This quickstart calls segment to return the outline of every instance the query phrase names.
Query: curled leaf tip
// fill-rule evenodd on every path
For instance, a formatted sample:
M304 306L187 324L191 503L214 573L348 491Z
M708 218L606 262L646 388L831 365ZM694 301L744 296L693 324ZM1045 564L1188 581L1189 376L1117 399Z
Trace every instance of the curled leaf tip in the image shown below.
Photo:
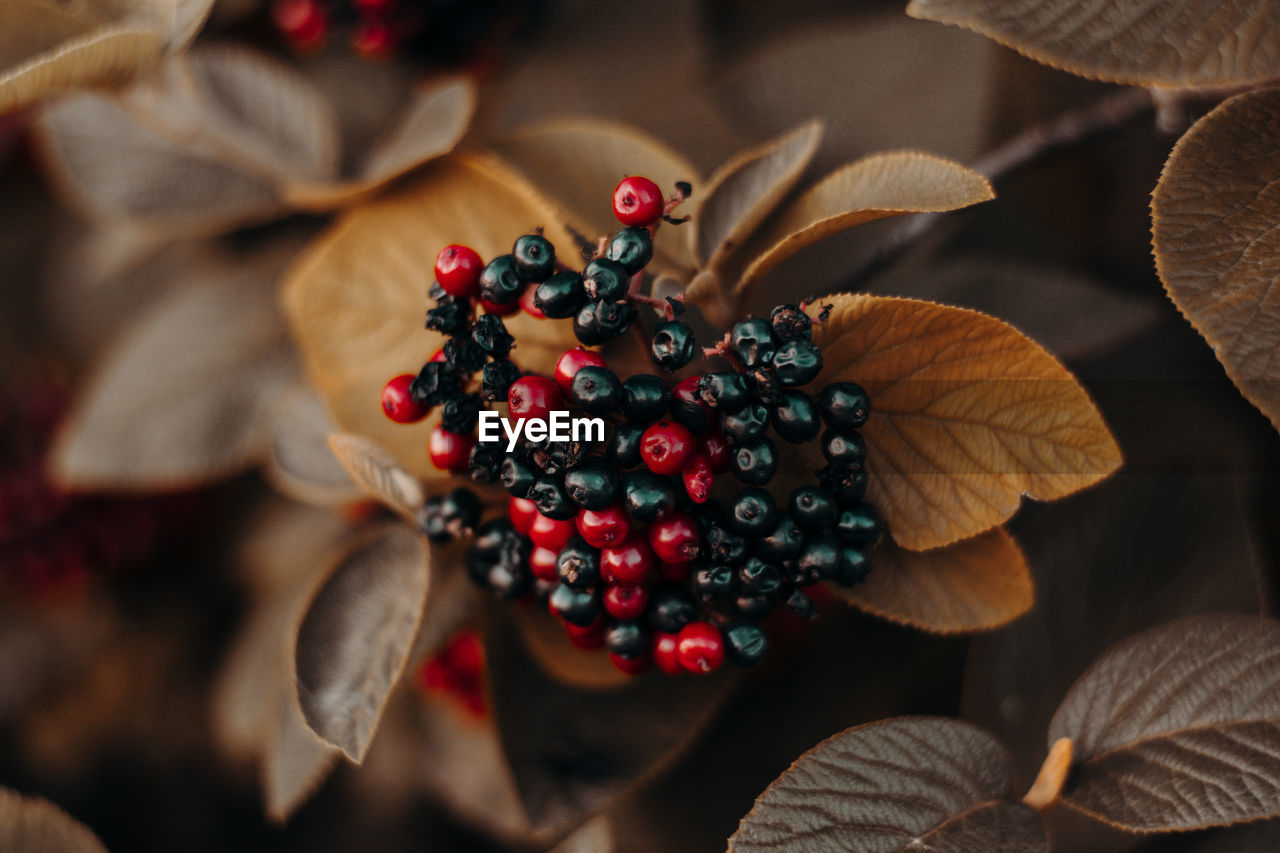
M1060 798L1072 765L1074 750L1074 743L1071 738L1061 737L1054 742L1032 786L1023 798L1025 804L1039 811L1045 810Z

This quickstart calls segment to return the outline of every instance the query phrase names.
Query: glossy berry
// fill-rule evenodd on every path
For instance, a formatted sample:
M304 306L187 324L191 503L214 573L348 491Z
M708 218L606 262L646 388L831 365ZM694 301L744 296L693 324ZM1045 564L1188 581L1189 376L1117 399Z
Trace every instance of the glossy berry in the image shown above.
M813 439L817 434L821 426L817 409L807 395L797 390L788 390L780 394L779 399L770 414L770 421L775 432L786 441L793 443L801 443Z
M694 570L692 585L693 590L698 599L706 603L722 600L731 594L734 588L736 580L736 574L732 566L721 564L704 564Z
M554 378L556 383L566 395L571 392L573 379L579 369L585 366L605 367L605 359L598 353L579 346L564 352L557 360L554 371Z
M761 319L751 318L734 325L730 337L730 348L739 361L748 369L769 364L775 351L775 344L771 322Z
M558 556L556 551L539 547L534 547L530 554L529 561L529 570L536 579L546 581L558 581L557 561Z
M632 532L620 543L601 550L600 560L601 578L607 585L636 586L642 584L656 563L656 559L643 534Z
M685 670L695 673L708 673L717 669L722 665L725 655L724 640L718 628L706 621L692 621L685 625L677 634L677 656Z
M512 384L508 392L508 403L509 413L512 418L528 418L549 419L551 411L565 409L564 397L553 379L532 375L523 377Z
M488 313L499 316L506 316L514 314L521 310L522 306L519 300L501 304L490 301L482 296L480 300L481 307ZM532 307L530 302L528 307Z
M605 257L619 263L632 276L643 269L652 258L653 248L651 235L646 228L629 227L617 232L606 245Z
M732 532L718 524L712 524L707 526L705 533L706 543L709 557L719 562L734 564L745 558L748 548L747 541L741 536Z
M583 509L578 515L576 521L577 530L587 543L597 548L609 547L623 541L630 533L630 519L620 504L613 504L602 509L596 510Z
M868 576L871 567L870 560L862 549L844 543L840 548L840 555L838 567L832 579L837 583L843 586L849 587L861 582Z
M694 439L690 431L678 423L663 420L656 423L645 429L641 439L640 451L643 462L654 473L666 476L677 474L682 472L686 464L695 451Z
M728 626L724 631L725 652L729 659L740 665L749 666L759 664L764 658L768 649L768 641L765 632L756 624L746 621L738 621Z
M573 537L558 553L556 560L556 571L559 581L577 589L594 589L600 581L600 558L598 550L579 537Z
M606 456L618 466L622 468L633 468L642 464L641 449L641 442L645 429L640 423L626 422L615 427L606 444Z
M865 462L866 454L865 442L859 433L852 431L827 430L823 435L821 441L821 447L824 455L831 464L848 467L859 467Z
M600 599L592 592L585 590L579 590L562 583L556 586L549 599L549 608L566 622L583 627L590 626L601 613Z
M651 226L662 217L664 202L662 191L654 181L640 176L632 176L623 179L616 187L613 194L613 212L617 219L625 225L632 226Z
M570 395L576 405L589 415L606 416L615 412L620 408L623 398L623 384L613 372L604 367L587 365L578 370L573 379Z
M707 457L701 453L695 453L690 457L681 475L687 495L694 503L699 504L705 503L709 498L714 482L714 473Z
M802 486L792 491L788 503L789 514L802 529L813 531L820 530L832 524L836 520L837 507L833 496L825 490L815 486Z
M520 310L535 319L546 319L548 315L543 312L538 306L536 302L537 288L532 286L526 288L521 294L517 303Z
M625 297L629 289L630 275L622 265L606 258L597 258L590 261L583 269L582 276L585 291L589 299L615 301Z
M382 409L388 418L397 423L412 423L421 420L430 412L431 406L416 402L412 397L410 389L415 378L414 374L403 374L390 379L383 388L381 394Z
M643 586L611 586L605 589L603 596L604 611L616 620L629 621L640 619L644 614L647 608L649 600L649 590Z
M796 340L809 340L811 335L812 321L797 305L789 304L775 307L771 314L771 322L774 338L779 342L784 342Z
M358 22L351 36L351 44L353 49L358 55L371 58L385 56L394 51L397 45L397 41L393 30L383 21L371 18L365 18Z
M577 272L563 271L551 276L534 288L533 304L544 316L555 319L573 318L588 301L583 285L582 277Z
M659 323L653 330L651 344L651 357L655 364L664 370L670 372L682 368L691 361L695 353L695 341L694 334L686 324L677 320L668 320Z
M692 517L683 512L675 511L665 517L651 524L648 530L648 541L655 555L664 563L675 564L689 561L698 556L699 550L700 532Z
M651 664L651 659L647 653L639 654L633 657L624 657L610 650L608 657L610 661L615 668L629 675L637 675L648 669Z
M784 579L781 571L778 566L767 562L755 556L748 558L738 571L739 586L746 595L772 597L782 589Z
M539 234L522 235L514 242L512 253L516 271L522 279L528 282L542 282L552 275L555 267L555 249L551 242Z
M512 496L508 499L507 510L507 515L516 531L522 535L528 535L533 522L538 513L536 506L532 501Z
M637 316L637 309L629 302L622 301L616 302L602 301L597 304L596 315L596 329L606 342L620 336L628 331Z
M812 582L832 579L836 574L841 558L841 543L834 534L818 534L810 537L805 547L796 561L799 569Z
M529 539L536 545L558 552L565 547L573 537L576 529L575 524L570 521L553 519L540 513L537 517L533 519L528 534Z
M738 412L750 401L751 397L744 375L736 372L718 372L703 375L699 381L698 392L701 399L710 409L729 414Z
M821 371L823 363L821 350L808 340L797 340L783 343L779 346L772 359L774 371L782 385L792 387L804 385L816 378Z
M535 481L527 496L529 500L533 501L542 515L561 521L575 518L579 509L570 499L563 483L555 477L544 475Z
M647 470L641 469L626 474L623 479L623 504L630 517L636 521L649 522L655 521L671 512L675 504L675 493L669 481L664 477Z
M648 620L653 629L665 633L676 633L697 616L698 609L694 598L684 586L671 584L657 586L651 593L648 610Z
M277 26L296 49L307 51L317 48L324 40L328 29L328 17L324 6L316 0L276 0L271 7L272 16Z
M820 482L834 494L837 503L842 507L856 505L865 497L868 479L866 469L861 466L841 466L831 465L819 471Z
M510 495L516 498L526 498L537 477L537 472L530 466L519 459L509 456L502 463L500 470L500 478L503 485Z
M730 469L731 461L731 447L721 431L712 431L698 437L697 442L697 451L706 457L714 473L724 473Z
M776 504L771 494L764 489L756 486L749 486L736 493L729 506L729 522L734 531L744 536L754 537L767 535L777 523L778 515Z
M496 359L484 365L482 370L481 389L482 399L488 402L503 402L507 400L510 386L520 378L521 373L518 367L512 362L506 359Z
M620 621L611 626L606 630L605 639L605 645L613 655L626 659L633 659L647 654L651 643L651 632L648 626L642 622L636 621Z
M514 257L510 253L493 258L484 268L480 275L479 284L481 297L488 303L498 306L515 304L524 290L526 282L519 274Z
M795 558L802 552L806 539L804 531L789 514L780 514L771 530L764 536L757 540L756 551L765 560L780 562Z
M468 246L457 244L452 244L441 249L435 260L434 273L436 282L450 295L465 298L473 298L479 295L479 281L484 265L480 255Z
M431 432L428 441L428 455L433 466L440 470L445 470L455 473L462 473L468 470L469 456L476 439L474 435L461 435L446 431L442 426L437 426Z
M627 419L647 426L665 415L670 401L670 393L665 383L660 377L650 374L637 374L630 377L622 383L622 412Z
M869 547L877 542L882 532L882 524L878 515L869 504L863 503L855 506L843 509L839 513L835 522L835 531L842 541L851 545Z
M684 670L677 652L678 642L677 635L659 632L654 632L652 639L651 656L654 665L661 671L670 675L681 674Z
M570 641L575 647L586 650L601 649L604 644L604 634L606 623L602 615L598 614L596 619L590 624L586 626L579 626L569 622L563 623Z
M492 314L482 314L473 321L470 331L470 339L479 350L486 355L493 358L506 358L515 342L513 336L509 333L500 317Z
M818 618L819 613L815 602L800 587L792 590L785 602L786 609L804 618L811 620Z
M743 482L755 485L765 485L771 480L777 469L777 459L774 445L767 437L750 444L745 444L735 448L731 458L731 463L734 476Z
M712 413L699 396L698 389L701 376L692 376L681 380L672 391L671 410L673 419L695 434L706 433L712 426Z
M564 475L564 487L570 499L578 507L590 510L603 510L613 503L620 490L620 477L615 467L601 457L591 457Z
M870 401L865 391L855 383L841 382L826 385L818 394L818 405L824 421L832 428L848 430L860 427L865 423L870 413Z
M734 413L725 415L722 420L722 429L726 437L734 444L750 443L764 436L769 425L769 410L761 403L749 403Z

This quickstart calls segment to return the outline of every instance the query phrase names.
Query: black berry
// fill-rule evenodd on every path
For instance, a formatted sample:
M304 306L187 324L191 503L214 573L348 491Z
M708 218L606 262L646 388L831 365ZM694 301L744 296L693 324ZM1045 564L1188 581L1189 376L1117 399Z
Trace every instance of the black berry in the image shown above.
M732 472L739 480L746 483L763 486L771 480L777 469L777 458L773 443L766 437L753 443L740 445L733 450L731 457Z
M506 359L496 359L484 365L482 372L482 398L489 402L505 402L511 385L521 377L520 369L512 362Z
M769 424L769 409L761 403L749 403L735 413L725 415L722 421L722 430L731 443L735 445L752 442L764 436Z
M592 510L604 509L614 501L620 488L620 478L615 468L603 458L595 457L588 459L577 467L565 473L564 486L569 498L579 507Z
M775 372L782 385L789 387L804 385L816 378L821 371L823 363L821 350L809 340L793 340L781 344L773 355L772 364Z
M635 374L622 383L622 410L626 418L639 424L648 425L658 420L666 413L670 400L670 393L665 383L660 377L650 374Z
M675 492L670 482L665 478L645 469L628 472L623 478L624 505L629 515L637 521L653 521L669 513L675 506Z
M531 282L542 282L552 274L555 266L555 250L553 244L541 235L531 234L522 236L516 240L512 250L512 255L517 272L524 281Z
M594 590L598 585L600 578L600 553L579 537L574 537L560 551L557 558L557 573L561 582L575 589Z
M779 562L795 558L801 553L806 541L805 533L789 514L781 514L768 534L757 540L756 551L765 559Z
M572 587L561 582L552 592L549 598L549 606L558 615L567 622L583 627L591 625L599 615L601 609L599 599L593 592Z
M652 257L653 251L652 239L647 229L639 227L628 227L617 232L608 243L605 253L606 258L618 262L632 276L646 266Z
M725 648L726 654L732 661L740 665L749 666L759 664L764 658L768 650L768 640L763 630L754 623L747 621L738 621L724 629Z
M752 399L743 374L735 372L717 372L703 375L699 380L698 393L701 400L711 409L731 414L743 408Z
M789 304L774 308L771 314L771 323L774 337L777 341L782 342L797 340L809 340L811 333L812 321L797 305Z
M842 382L826 385L818 395L818 404L823 418L829 426L839 429L855 429L865 424L870 412L870 401L865 391L855 383Z
M571 398L585 412L591 415L606 416L618 410L623 400L623 385L615 374L606 368L588 365L579 369L575 375L571 387Z
M730 347L741 363L748 368L769 364L775 349L775 343L771 324L767 320L753 318L738 323L733 327L730 338Z
M582 279L578 272L562 271L551 276L537 286L534 292L533 301L534 307L543 313L547 318L560 319L574 317L588 301Z
M625 268L617 262L606 258L595 258L583 268L582 275L585 291L589 299L614 301L624 298L628 293L630 276Z
M816 436L821 426L816 408L807 395L797 390L788 390L781 393L779 399L770 416L772 426L777 434L786 441L793 443L807 442Z
M830 493L816 486L803 486L794 490L789 497L789 513L799 526L810 531L820 530L834 523L837 511L836 502Z
M651 633L648 626L638 621L628 621L614 623L605 633L605 644L607 649L620 657L629 659L637 657L648 652L651 640Z
M694 356L695 340L693 333L685 323L677 320L667 320L659 323L654 329L651 344L651 356L654 363L667 372L678 370L688 364Z
M518 300L526 284L518 272L514 257L508 254L496 257L486 265L480 276L480 291L483 299L495 305L506 305Z
M628 422L615 427L606 445L606 456L621 468L634 468L640 465L642 461L641 452L641 441L645 428L643 424Z
M735 532L745 536L754 537L767 535L777 523L778 515L774 499L768 491L756 486L751 486L740 491L733 499L729 506L729 521Z
M514 342L514 338L507 330L502 320L498 315L486 313L481 315L473 322L470 333L471 339L479 349L489 356L495 358L506 358Z
M524 462L508 455L501 464L500 475L504 487L512 496L519 498L527 498L537 478L535 470Z

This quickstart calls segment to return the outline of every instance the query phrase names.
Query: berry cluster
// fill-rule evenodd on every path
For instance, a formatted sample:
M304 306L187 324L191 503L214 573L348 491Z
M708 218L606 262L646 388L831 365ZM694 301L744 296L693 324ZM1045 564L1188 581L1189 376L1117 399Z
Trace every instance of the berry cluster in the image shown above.
M542 0L272 0L271 15L274 25L294 49L301 52L315 52L337 35L345 37L354 51L361 56L376 57L396 53L426 60L433 64L454 65L469 59L472 54L504 33L530 26L541 14Z
M606 649L622 671L710 672L728 659L743 666L760 663L769 645L759 621L778 607L815 619L813 585L828 581L851 586L865 579L882 523L863 498L866 486L865 447L858 431L870 414L868 395L855 383L830 383L812 397L801 389L822 371L822 352L811 340L812 321L801 305L779 305L768 318L744 319L704 355L722 358L729 368L669 381L659 372L619 377L591 347L623 334L637 321L637 303L663 308L665 316L646 341L647 355L665 374L686 368L697 352L693 331L678 317L679 303L659 305L637 294L652 249L652 231L689 192L684 185L667 201L651 180L628 177L614 195L614 212L626 227L605 241L581 273L560 269L552 245L540 235L521 236L510 253L483 264L478 254L462 246L447 246L436 259L436 304L428 313L427 326L451 337L419 374L394 377L383 391L384 411L397 422L419 420L437 405L444 409L427 447L434 465L485 482L500 481L510 495L507 514L481 523L481 501L466 488L430 500L419 524L434 542L475 530L466 565L472 580L505 598L543 600L562 621L574 645ZM607 420L609 436L602 448L571 441L521 439L510 454L503 443L477 443L473 435L481 407L505 400L511 418L547 418L551 411L571 409ZM522 304L534 315L573 319L579 346L562 353L551 377L524 374L507 358L514 342L498 315ZM793 489L782 505L767 488L778 469L778 450L770 434L792 444L819 441L827 461L814 483ZM717 476L729 473L737 483L717 490ZM487 312L474 316L474 300Z

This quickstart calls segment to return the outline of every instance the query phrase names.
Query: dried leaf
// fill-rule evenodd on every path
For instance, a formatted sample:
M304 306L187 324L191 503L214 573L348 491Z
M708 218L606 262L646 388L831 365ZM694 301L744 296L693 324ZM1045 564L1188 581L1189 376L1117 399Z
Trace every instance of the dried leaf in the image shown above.
M688 181L694 188L692 199L679 208L676 215L694 215L701 195L699 172L686 158L659 141L628 125L586 117L548 122L518 132L498 142L494 149L549 195L564 205L566 219L588 239L607 234L619 228L609 203L614 187L627 175L643 175L655 181L669 195L677 181ZM694 265L685 231L692 225L662 226L656 234L655 247L658 268L671 267L691 271Z
M560 227L553 208L525 181L498 160L460 154L429 168L408 186L351 212L308 251L285 282L285 309L314 385L320 389L341 429L367 438L390 451L414 476L437 479L442 475L426 459L425 442L432 420L416 426L397 425L385 418L378 401L382 386L393 375L417 371L444 339L422 329L434 259L440 248L455 241L471 245L486 259L508 251L517 237L540 225L556 246L573 246L571 237ZM559 354L573 342L571 323L536 319L523 314L508 318L507 326L521 343L512 356L526 370L549 372Z
M277 823L284 823L320 787L338 762L341 752L334 746L321 739L309 727L294 693L293 647L289 640L296 636L286 631L283 644L278 634L274 639L287 664L276 674L282 676L267 686L266 695L276 694L274 710L265 732L265 748L260 769L266 815Z
M997 0L912 0L906 12L915 17L961 26L983 34L1035 60L1085 77L1144 86L1187 87L1257 83L1280 75L1280 32L1272 25L1280 14L1280 6L1269 0L1260 3L1247 0L1118 0L1082 5L1060 0L1033 0L1015 5Z
M698 212L689 234L691 253L700 268L718 269L733 250L739 247L796 183L813 156L822 137L823 125L818 121L810 121L784 136L744 152L720 167L707 183Z
M319 505L341 505L359 499L363 492L335 456L329 445L329 436L337 429L322 401L309 389L299 391L281 405L274 427L265 474L276 489L298 501Z
M0 788L0 849L17 853L106 853L106 848L90 830L47 800L24 796L6 788Z
M264 459L276 402L297 383L297 368L271 288L267 286L290 255L272 252L208 269L207 280L195 281L171 294L142 315L105 358L95 378L79 393L76 407L59 434L51 459L54 473L67 487L142 490L186 488L239 472Z
M997 740L966 723L940 718L899 718L849 729L819 744L798 760L758 798L729 842L730 853L779 850L857 850L863 853L889 853L919 849L957 853L980 850L1016 853L1048 850L1041 820L1032 809L1013 799L1007 754Z
M1157 268L1169 296L1192 325L1205 337L1241 392L1280 429L1280 362L1274 356L1280 345L1280 310L1272 290L1280 271L1280 247L1276 226L1280 221L1280 151L1273 142L1280 131L1280 89L1242 94L1225 102L1194 125L1178 142L1165 166L1152 200L1153 245Z
M612 824L608 817L603 816L591 820L575 831L552 849L549 853L613 853L615 848Z
M1240 853L1245 850L1249 853L1280 853L1280 822L1274 820L1226 830L1214 833L1200 843L1188 848L1194 853Z
M1140 634L1110 649L1073 686L1050 724L1050 742L1066 736L1075 742L1076 765L1062 800L1068 805L1109 824L1136 831L1170 831L1231 824L1280 814L1280 759L1274 746L1280 731L1280 663L1275 649L1280 645L1280 624L1258 616L1194 616Z
M874 569L865 582L853 588L837 590L850 604L882 618L936 633L969 633L1001 627L1026 613L1034 602L1034 588L1027 562L1011 536L1000 527L977 537L927 552L908 551L887 541L873 553Z
M869 497L886 519L888 529L897 543L914 550L936 548L987 531L1013 516L1023 494L1037 500L1057 499L1097 482L1120 466L1120 451L1092 402L1071 374L1039 346L1000 321L976 312L912 300L856 295L839 295L823 301L834 306L828 322L815 331L815 340L823 346L825 367L815 386L841 380L857 381L869 392L873 413L863 430L868 445Z
M876 219L909 213L950 211L993 199L994 191L986 178L963 165L927 154L904 151L877 154L847 165L829 175L779 211L777 215L751 244L762 246L740 277L736 290L741 291L763 274L794 253L830 235Z
M314 732L358 763L362 759L376 728L381 712L407 661L423 610L428 583L427 556L423 541L405 527L383 527L346 552L309 605L298 632L296 649L297 695L306 721Z
M421 484L388 453L371 441L351 434L334 434L329 437L329 445L333 453L351 476L363 490L412 522L416 522L416 514L425 499Z

